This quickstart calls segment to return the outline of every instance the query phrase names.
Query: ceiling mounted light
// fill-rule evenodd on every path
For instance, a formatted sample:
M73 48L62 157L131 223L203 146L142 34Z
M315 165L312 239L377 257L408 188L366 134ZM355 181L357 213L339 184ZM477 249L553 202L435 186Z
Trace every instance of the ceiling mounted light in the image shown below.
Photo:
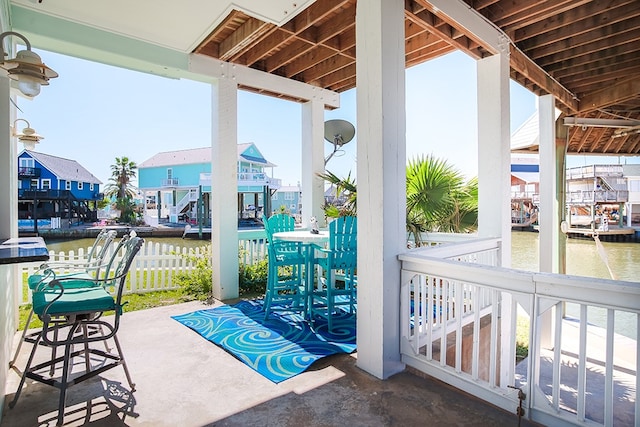
M14 121L13 128L13 136L18 138L19 142L23 143L26 150L33 151L41 139L44 139L44 137L36 133L36 131L32 128L27 120L19 118ZM23 128L21 132L17 131L17 121L24 121L27 125L27 127Z
M31 50L31 44L24 36L16 32L11 31L0 34L0 51L2 54L0 58L0 67L8 72L8 78L18 81L18 89L25 95L31 97L37 96L40 92L41 85L48 85L51 78L59 77L57 73L42 62L40 56ZM8 55L4 50L4 38L9 35L14 35L23 40L27 50L18 51L14 59L4 59Z

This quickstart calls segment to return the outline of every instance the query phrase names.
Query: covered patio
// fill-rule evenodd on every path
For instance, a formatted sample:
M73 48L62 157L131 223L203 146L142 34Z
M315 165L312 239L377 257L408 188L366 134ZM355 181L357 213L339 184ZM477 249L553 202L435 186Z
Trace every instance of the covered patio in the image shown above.
M553 328L553 311L569 299L585 305L598 303L598 281L590 280L590 291L576 292L576 281L564 280L563 177L565 153L608 153L631 156L640 154L639 2L626 0L603 3L574 0L524 1L379 0L283 1L190 2L190 8L150 0L86 5L69 0L44 1L12 0L1 3L1 31L19 31L37 48L164 76L199 80L212 85L212 186L217 189L212 199L213 296L224 301L238 296L238 276L236 202L237 91L245 89L302 103L302 190L305 221L312 215L322 219L323 181L316 175L324 170L323 136L324 110L340 107L340 92L357 88L357 169L359 221L358 248L358 292L358 368L378 379L393 378L408 365L432 365L431 350L420 360L421 335L413 340L407 299L420 294L415 286L424 276L451 280L451 296L462 294L455 289L485 288L493 302L483 307L495 317L491 333L493 349L490 384L482 384L497 402L516 410L518 390L512 389L514 349L512 340L516 303L522 304L535 321L529 344L535 355L540 347L555 347L559 355L560 321ZM480 269L462 268L445 253L438 261L423 253L407 254L405 218L405 68L455 50L462 50L477 60L479 217L478 238L491 238L491 260ZM510 77L539 96L540 210L540 271L551 276L527 277L505 269L510 266L510 124L509 85ZM1 78L0 134L13 143L3 145L0 154L0 179L10 185L0 187L0 236L17 237L16 146L9 131L17 112L8 100L19 95L7 78ZM4 286L0 311L0 396L5 396L6 367L16 323L15 286ZM639 317L640 285L628 282L614 285L626 293L609 310L623 309ZM543 415L547 421L557 416L559 400L540 398L539 406L525 416ZM447 373L461 376L451 384L477 386L477 363L468 377L457 367L439 366ZM0 266L4 284L14 284L19 276L15 267ZM474 252L489 250L488 241L476 243ZM604 425L611 422L612 408L609 404ZM556 123L555 107L564 113ZM578 408L577 423L585 415ZM640 410L635 401L636 424Z
M518 425L517 416L490 405L435 380L421 378L410 372L401 373L383 382L356 367L356 355L334 356L317 362L308 371L282 383L274 384L220 348L202 338L169 317L204 308L200 301L128 313L119 334L136 387L136 393L130 394L122 369L114 369L107 374L70 388L65 415L65 426L152 426L156 427L195 426L298 426L354 425L360 426L423 425L436 422L443 425L488 426ZM50 387L40 384L29 384L15 408L5 410L0 427L54 425L57 415L57 393ZM18 376L11 373L7 393L12 394L17 386ZM523 420L522 426L533 425Z

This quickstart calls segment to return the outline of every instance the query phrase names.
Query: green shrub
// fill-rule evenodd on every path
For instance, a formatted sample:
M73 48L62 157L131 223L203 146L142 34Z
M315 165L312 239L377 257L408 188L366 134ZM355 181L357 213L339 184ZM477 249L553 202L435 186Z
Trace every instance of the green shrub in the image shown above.
M195 253L195 249L190 249L189 254L178 254L194 266L192 271L181 273L176 276L176 282L181 288L184 295L200 300L206 300L211 297L212 285L211 245L202 246L200 255ZM245 264L241 261L239 264L239 292L240 296L257 296L265 293L268 271L268 261L264 259L252 265ZM242 252L239 252L239 259L242 259Z

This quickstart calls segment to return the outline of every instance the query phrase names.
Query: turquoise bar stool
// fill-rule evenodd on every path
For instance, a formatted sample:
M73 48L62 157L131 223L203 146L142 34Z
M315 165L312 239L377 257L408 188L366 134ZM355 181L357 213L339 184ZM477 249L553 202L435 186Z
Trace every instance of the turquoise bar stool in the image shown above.
M302 312L306 317L307 309L307 296L304 278L304 270L307 260L307 246L300 242L278 241L273 239L273 233L295 230L295 223L294 218L285 214L274 214L264 222L268 243L268 275L264 306L266 320L272 311Z
M323 271L323 276L318 278L320 285L312 291L311 296L310 310L312 322L318 316L326 318L330 333L334 327L347 313L356 314L357 266L357 218L353 216L344 216L333 220L329 225L329 242L326 248L315 245L314 263L320 266Z
M133 261L143 243L143 239L125 234L110 258L109 264L111 267L104 277L81 279L74 277L57 278L36 288L33 295L33 311L43 322L43 328L35 334L34 343L18 388L8 407L13 408L16 404L27 379L37 381L54 387L60 390L57 425L63 425L67 389L72 386L102 373L107 370L119 366L123 367L131 391L135 391L135 386L132 381L116 334L119 328L120 318L123 312L122 293L126 286L126 278ZM60 347L64 348L63 354L60 358L53 357L42 363L34 363L36 351L43 346L53 350ZM105 342L112 339L115 344L115 351L107 351L96 348L92 343ZM77 370L82 364L73 362L78 356L85 360L85 370L81 373ZM114 312L114 317L107 319L103 317L105 312ZM56 368L55 375L51 373L51 367L55 367L62 363L62 369ZM81 345L81 349L75 350L74 345ZM70 288L64 287L68 283L74 283ZM81 281L86 282L84 286L78 286Z
M63 278L77 278L78 282L68 281L64 284L68 289L75 286L83 287L88 285L93 286L92 282L86 280L100 277L101 273L111 266L104 265L106 255L118 233L114 230L103 229L97 236L86 257L84 260L76 262L71 261L67 262L60 261L54 262L48 262L41 265L36 272L27 278L28 285L31 292L55 279ZM34 312L32 307L29 313L19 342L15 351L13 359L9 363L9 367L13 367L21 350L22 345L25 341L29 341L27 335L33 316Z

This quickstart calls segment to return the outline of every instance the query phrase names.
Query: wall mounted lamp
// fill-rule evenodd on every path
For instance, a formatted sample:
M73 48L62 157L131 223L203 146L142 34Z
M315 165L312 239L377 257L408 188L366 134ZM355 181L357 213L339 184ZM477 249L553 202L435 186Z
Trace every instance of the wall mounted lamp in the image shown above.
M18 89L25 95L31 97L37 96L40 92L41 85L49 85L49 79L58 77L57 73L42 62L40 56L31 50L31 44L24 36L16 32L11 31L0 34L0 50L1 54L0 59L0 67L8 72L8 78L18 81ZM13 35L18 37L23 40L27 50L18 51L15 58L11 59L6 59L7 54L4 49L4 38L9 35Z
M36 133L36 131L32 128L27 120L19 118L14 121L12 132L13 136L18 138L18 141L24 144L24 148L27 150L33 151L41 139L44 139L44 137ZM23 128L21 133L17 131L17 121L24 121L28 127Z

